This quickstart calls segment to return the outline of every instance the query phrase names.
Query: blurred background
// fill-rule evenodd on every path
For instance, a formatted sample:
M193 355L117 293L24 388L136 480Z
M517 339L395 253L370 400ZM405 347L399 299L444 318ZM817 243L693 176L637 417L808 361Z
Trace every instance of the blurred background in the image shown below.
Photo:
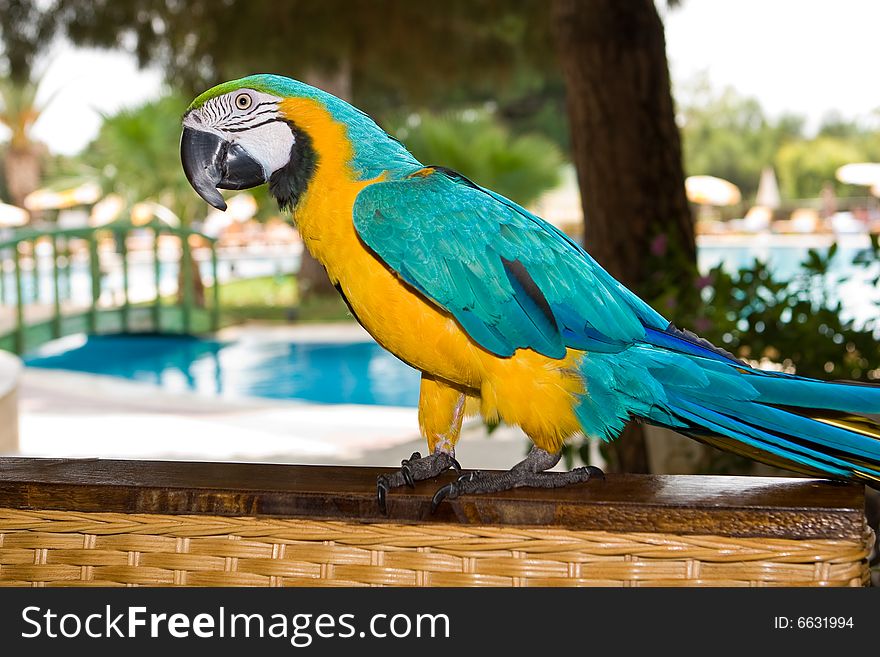
M0 299L0 451L35 455L247 459L392 465L422 445L416 422L418 374L377 347L352 319L316 263L304 252L291 218L280 214L263 189L230 197L228 213L214 212L189 188L177 159L181 116L193 96L216 83L256 72L280 73L321 87L363 108L425 163L448 166L526 206L581 241L600 263L672 321L759 365L821 378L879 379L880 86L876 85L878 4L857 1L659 0L447 0L442 3L346 0L2 0L0 9ZM566 453L566 466L585 461L628 471L748 473L768 470L659 430L633 425L611 446L575 440ZM513 427L486 427L478 418L467 423L458 455L467 468L508 467L526 452L526 439Z

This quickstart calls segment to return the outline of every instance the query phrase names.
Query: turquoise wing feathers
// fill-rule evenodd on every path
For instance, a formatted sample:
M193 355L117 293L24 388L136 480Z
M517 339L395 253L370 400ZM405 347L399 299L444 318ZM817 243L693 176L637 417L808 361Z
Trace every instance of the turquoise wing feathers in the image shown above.
M646 337L646 328L663 331L669 322L608 275L587 253L563 233L516 204L452 172L431 167L410 176L371 185L360 192L354 204L354 227L363 242L407 283L453 315L470 337L482 347L501 357L511 356L517 349L528 348L552 358L563 358L568 347L603 352L617 352Z

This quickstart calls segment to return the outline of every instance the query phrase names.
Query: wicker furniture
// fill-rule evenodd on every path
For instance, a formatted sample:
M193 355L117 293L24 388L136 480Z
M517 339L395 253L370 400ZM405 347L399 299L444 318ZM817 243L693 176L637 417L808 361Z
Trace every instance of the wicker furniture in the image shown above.
M867 582L871 534L865 523L862 487L807 479L622 475L557 491L522 490L444 502L434 517L429 514L430 495L445 479L420 483L414 490L394 491L389 497L389 517L380 515L375 502L375 469L251 464L0 458L0 584L26 586L110 585L395 586L575 586L582 585L861 586Z

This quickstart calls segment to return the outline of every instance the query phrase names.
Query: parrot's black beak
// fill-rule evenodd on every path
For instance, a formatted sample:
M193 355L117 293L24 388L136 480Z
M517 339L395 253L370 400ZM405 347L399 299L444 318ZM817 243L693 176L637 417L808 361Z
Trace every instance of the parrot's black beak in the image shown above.
M248 189L267 182L267 176L262 166L248 154L242 146L228 141L213 133L184 126L180 146L182 166L189 182L196 192L208 203L217 209L225 211L227 206L218 189Z

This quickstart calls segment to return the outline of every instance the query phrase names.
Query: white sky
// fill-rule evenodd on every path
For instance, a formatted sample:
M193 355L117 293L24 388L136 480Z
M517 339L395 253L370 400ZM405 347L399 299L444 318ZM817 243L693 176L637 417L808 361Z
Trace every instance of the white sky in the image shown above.
M787 111L807 116L809 127L816 128L823 115L834 109L849 118L864 118L880 106L880 3L875 0L684 0L679 8L661 12L665 17L667 49L673 81L687 81L705 70L715 89L731 85L744 95L756 97L768 113L775 116Z
M813 128L828 111L837 110L846 117L865 117L880 106L880 2L869 0L685 0L680 7L667 12L664 0L659 1L665 22L668 52L674 83L686 82L704 71L718 90L730 84L743 94L755 96L772 116L788 111L805 115ZM162 77L158 70L139 71L132 56L119 52L75 49L61 45L51 59L40 95L45 98L58 89L59 94L34 128L34 137L47 143L53 152L72 154L83 148L95 135L100 124L99 112L113 112L123 107L135 106L161 93Z
M163 76L158 69L139 70L134 56L118 51L75 48L63 43L47 59L48 66L39 91L38 101L48 98L54 93L58 93L34 126L33 135L35 139L45 142L54 153L75 154L97 135L101 123L101 113L114 113L125 107L135 107L162 94Z

